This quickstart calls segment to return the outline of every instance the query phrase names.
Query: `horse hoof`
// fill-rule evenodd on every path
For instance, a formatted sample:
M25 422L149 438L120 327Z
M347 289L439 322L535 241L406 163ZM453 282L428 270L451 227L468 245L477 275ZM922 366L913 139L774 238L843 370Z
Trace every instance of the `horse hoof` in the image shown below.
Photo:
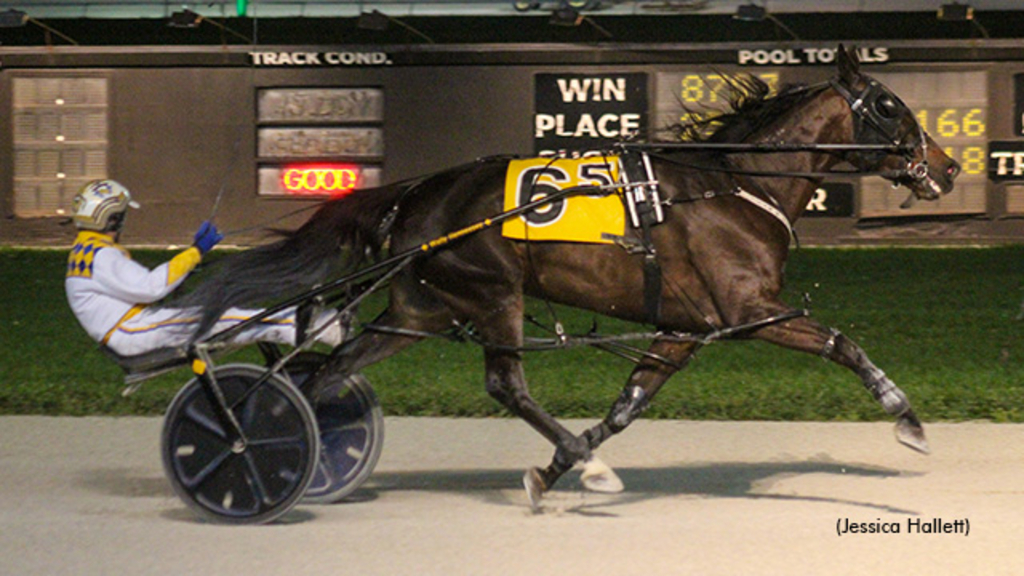
M624 486L622 481L614 471L602 461L596 457L592 457L583 464L583 470L581 476L581 481L584 487L591 491L603 493L618 493L624 491Z
M924 434L923 426L912 411L907 411L898 418L895 428L895 433L897 441L906 446L922 454L930 454L930 448Z
M523 484L529 500L532 511L536 513L541 511L541 501L545 488L545 484L543 480L541 470L535 467L527 470L523 478Z

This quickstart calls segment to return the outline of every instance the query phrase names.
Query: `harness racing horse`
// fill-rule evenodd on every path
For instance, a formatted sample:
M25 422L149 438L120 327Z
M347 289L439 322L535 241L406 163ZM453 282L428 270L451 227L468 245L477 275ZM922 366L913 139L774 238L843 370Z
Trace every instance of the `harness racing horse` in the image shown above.
M853 340L779 301L793 224L801 215L824 176L844 161L861 172L879 173L921 199L934 199L951 191L960 167L926 134L906 105L881 84L861 72L855 54L839 47L837 75L828 83L786 90L769 98L766 86L751 78L712 134L703 136L704 149L651 146L647 161L658 184L664 221L648 230L647 252L659 268L657 334L602 422L576 436L531 399L522 367L524 296L528 295L636 322L652 320L643 295L651 283L641 257L614 244L520 241L504 237L497 228L470 225L501 213L509 158L487 158L419 179L361 191L325 203L306 224L283 239L224 259L215 275L185 298L190 304L205 306L208 319L227 307L302 291L338 273L339 265L351 270L382 251L386 240L391 254L414 249L434 238L445 237L445 248L413 261L390 278L388 307L370 327L334 350L317 379L354 373L456 323L473 326L484 345L486 392L556 446L550 466L528 470L523 480L535 508L543 493L576 464L585 463L582 481L587 488L609 491L622 489L612 470L600 467L591 454L610 437L624 430L644 409L671 375L684 367L706 339L671 337L675 334L720 334L734 327L748 327L739 334L823 357L853 371L886 412L896 418L896 439L915 450L928 453L924 431L906 396ZM715 144L749 144L779 151L739 153L715 150ZM626 234L644 247L641 230L627 229ZM480 231L457 238L449 232L468 228Z

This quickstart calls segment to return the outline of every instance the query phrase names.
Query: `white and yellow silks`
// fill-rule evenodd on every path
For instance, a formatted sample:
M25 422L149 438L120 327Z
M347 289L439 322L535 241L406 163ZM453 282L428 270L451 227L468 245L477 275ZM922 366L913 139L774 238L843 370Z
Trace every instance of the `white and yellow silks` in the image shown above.
M191 247L151 270L131 259L127 250L115 242L111 235L81 230L69 255L65 283L68 302L78 321L93 339L106 345L121 355L136 355L158 348L185 344L191 339L198 319L196 311L150 306L175 290L202 259L199 249ZM255 341L271 341L292 345L295 337L294 310L287 310L241 333L234 342L240 345ZM259 310L230 309L212 330L218 331L255 315Z

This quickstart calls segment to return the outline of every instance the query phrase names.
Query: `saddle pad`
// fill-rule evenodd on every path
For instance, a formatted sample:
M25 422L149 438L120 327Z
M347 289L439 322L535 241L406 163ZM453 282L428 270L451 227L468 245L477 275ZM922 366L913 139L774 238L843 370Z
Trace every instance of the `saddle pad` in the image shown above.
M561 241L591 243L613 243L604 234L622 237L625 231L625 209L617 193L601 196L571 196L507 221L502 225L502 235L507 238L532 241ZM563 189L580 186L608 186L618 181L620 165L616 155L573 159L532 158L510 161L507 173L504 198L504 209L508 211Z

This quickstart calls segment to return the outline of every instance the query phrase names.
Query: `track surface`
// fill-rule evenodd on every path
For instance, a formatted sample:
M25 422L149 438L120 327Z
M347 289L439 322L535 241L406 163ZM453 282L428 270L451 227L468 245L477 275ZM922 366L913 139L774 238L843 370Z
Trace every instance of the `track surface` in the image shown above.
M1021 574L1024 563L1024 426L977 423L928 425L933 455L925 458L895 444L889 424L640 422L605 446L599 455L619 472L627 487L623 494L603 495L580 492L575 472L550 495L541 514L531 514L519 481L526 466L547 464L552 449L521 422L510 420L388 418L384 454L375 474L351 502L325 506L301 505L270 526L238 527L201 523L172 493L161 467L159 452L160 419L4 417L0 419L0 575L174 574L443 575L914 574ZM898 525L900 533L837 534L837 525L846 522ZM931 525L933 519L953 523L954 533L913 533L911 524ZM591 422L569 421L575 431Z

